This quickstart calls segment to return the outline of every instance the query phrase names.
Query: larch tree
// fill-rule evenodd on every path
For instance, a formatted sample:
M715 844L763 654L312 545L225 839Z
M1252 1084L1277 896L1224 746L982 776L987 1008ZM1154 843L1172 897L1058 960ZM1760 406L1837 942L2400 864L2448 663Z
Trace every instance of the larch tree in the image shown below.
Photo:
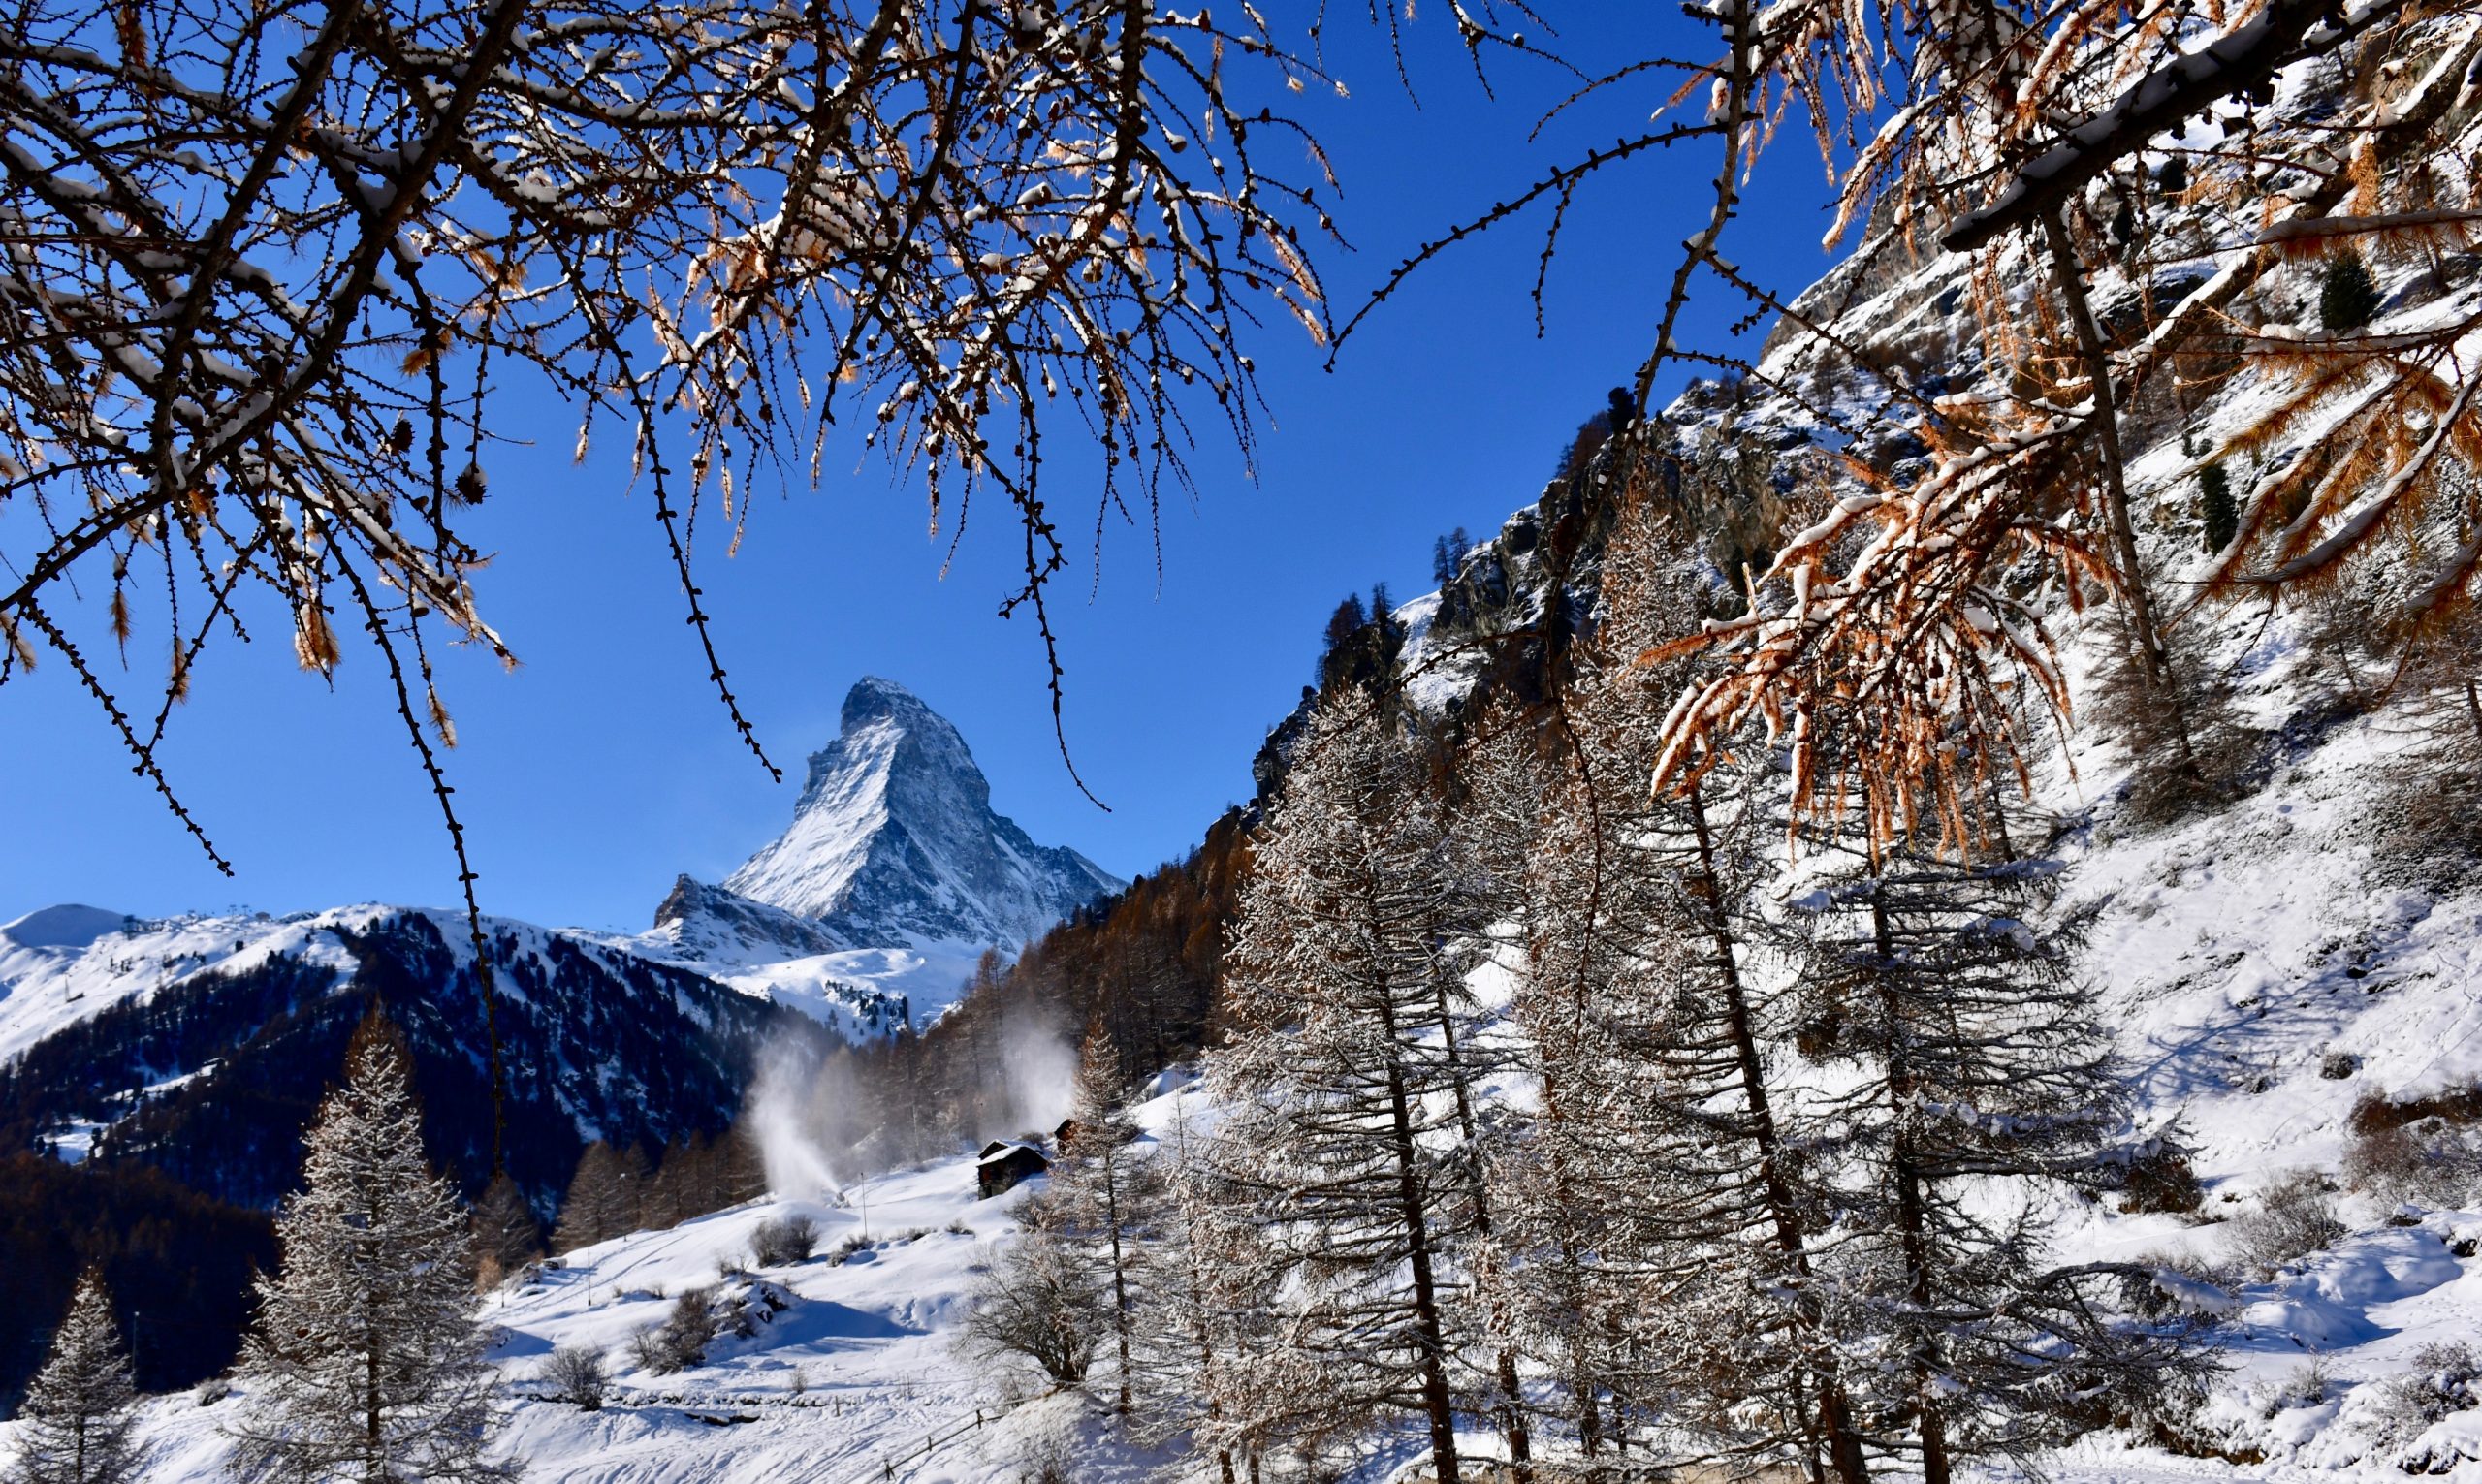
M553 1244L555 1251L566 1252L624 1234L637 1228L639 1200L630 1166L624 1154L601 1139L587 1145L563 1197Z
M1161 1182L1148 1155L1130 1148L1139 1132L1126 1106L1119 1072L1119 1053L1109 1036L1098 1030L1088 1034L1081 1047L1070 1123L1050 1171L1050 1187L1081 1233L1098 1247L1108 1277L1108 1322L1116 1362L1116 1408L1125 1415L1130 1410L1133 1378L1132 1341L1139 1292L1133 1278L1138 1246L1148 1241L1162 1195Z
M1167 1208L1151 1240L1133 1252L1135 1286L1142 1297L1146 1322L1133 1328L1130 1359L1136 1436L1155 1443L1188 1437L1215 1454L1221 1484L1235 1484L1238 1473L1235 1442L1221 1426L1225 1369L1240 1363L1244 1347L1236 1335L1249 1316L1259 1313L1260 1291L1248 1281L1243 1262L1215 1258L1238 1256L1236 1249L1218 1241L1237 1233L1217 1218L1247 1210L1215 1185L1213 1171L1201 1160L1203 1142L1192 1126L1196 1113L1186 1096L1171 1120L1161 1154Z
M1810 1126L1783 1097L1773 1061L1786 1018L1780 987L1752 975L1750 893L1759 881L1754 791L1766 774L1743 765L1711 767L1686 798L1649 797L1644 785L1661 750L1661 719L1636 656L1700 620L1703 586L1681 532L1640 494L1624 510L1606 562L1606 619L1541 722L1521 739L1497 742L1478 798L1496 800L1477 827L1524 841L1513 920L1524 934L1514 1011L1543 1102L1503 1164L1511 1229L1501 1244L1510 1312L1530 1354L1562 1384L1583 1452L1606 1468L1605 1449L1636 1446L1672 1463L1789 1461L1854 1484L1865 1471L1837 1326L1816 1253L1824 1213L1804 1151Z
M1441 1484L1461 1476L1456 1429L1460 1398L1498 1389L1487 1362L1474 1386L1477 1334L1462 1256L1475 1231L1473 1157L1459 1107L1470 1106L1470 1069L1457 1051L1475 1012L1465 979L1481 927L1470 878L1412 748L1366 696L1355 692L1322 709L1293 765L1244 892L1225 959L1227 1010L1238 1032L1210 1064L1209 1090L1230 1110L1205 1155L1216 1222L1247 1238L1210 1246L1216 1261L1245 1262L1268 1310L1244 1363L1219 1369L1212 1443L1245 1452L1351 1443L1409 1420L1420 1427Z
M270 1480L323 1484L329 1481L495 1480L514 1476L515 1468L484 1457L492 1421L492 1372L484 1357L487 1336L473 1315L471 1242L466 1217L451 1186L427 1165L405 1054L392 1027L374 1014L357 1032L347 1054L344 1084L325 1100L305 1139L304 1189L286 1200L276 1221L281 1265L258 1284L260 1311L237 1371L246 1395L239 1418L229 1425L240 1466Z
M12 1484L124 1484L139 1477L145 1457L135 1437L135 1393L128 1356L101 1272L90 1267L80 1278L44 1363L28 1384L16 1432L17 1458L8 1476Z
M513 1179L503 1172L494 1176L479 1196L471 1214L471 1229L476 1252L478 1283L491 1287L543 1254L542 1227L525 1195Z
M2143 1325L2121 1310L2116 1295L2151 1272L2118 1263L2056 1264L2046 1241L2045 1201L2075 1191L2115 1189L2127 1175L2126 1086L2067 962L2076 927L2040 927L2052 862L1975 864L1883 852L1793 903L1814 935L1801 982L1805 1044L1815 1058L1853 1070L1821 1111L1836 1152L1840 1241L1835 1260L1855 1349L1874 1357L1865 1423L1876 1444L1901 1456L1930 1484L1947 1484L1963 1461L1995 1455L2021 1458L2104 1415L2140 1415L2200 1374L2201 1358L2180 1329Z

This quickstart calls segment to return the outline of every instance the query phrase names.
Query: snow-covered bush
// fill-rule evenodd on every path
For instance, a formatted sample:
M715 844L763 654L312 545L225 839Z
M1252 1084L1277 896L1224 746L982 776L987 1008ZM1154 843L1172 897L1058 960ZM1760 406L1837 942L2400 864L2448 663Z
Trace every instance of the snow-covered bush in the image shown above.
M763 1220L753 1229L751 1240L752 1264L758 1268L768 1268L807 1262L816 1249L818 1233L815 1221L805 1214Z
M2347 1233L2324 1176L2303 1170L2281 1178L2261 1194L2258 1209L2231 1223L2230 1251L2234 1261L2260 1273L2269 1273L2295 1259L2329 1246Z
M607 1389L607 1377L601 1351L584 1345L557 1347L545 1361L540 1379L557 1399L571 1403L586 1411L600 1410Z
M2322 1359L2314 1358L2259 1395L2258 1411L2263 1418L2272 1419L2286 1410L2321 1405L2326 1400L2333 1381Z
M2138 1268L2151 1270L2151 1277L2133 1278L2124 1290L2124 1299L2130 1310L2148 1319L2159 1319L2182 1313L2217 1312L2231 1301L2223 1291L2233 1286L2237 1276L2227 1267L2213 1263L2193 1252L2157 1250L2141 1254L2133 1260Z
M2378 1384L2377 1427L2383 1441L2396 1447L2406 1443L2447 1416L2482 1405L2482 1355L2466 1342L2428 1343L2413 1352L2413 1371Z

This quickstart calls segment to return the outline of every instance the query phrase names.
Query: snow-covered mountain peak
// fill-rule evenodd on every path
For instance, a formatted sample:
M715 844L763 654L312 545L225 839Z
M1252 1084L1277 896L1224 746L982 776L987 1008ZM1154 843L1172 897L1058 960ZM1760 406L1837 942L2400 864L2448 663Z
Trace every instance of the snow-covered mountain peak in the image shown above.
M1123 883L1071 849L1035 845L1014 822L992 811L989 784L957 729L903 685L873 676L856 682L843 701L839 739L812 756L791 827L732 873L722 886L736 896L815 921L847 946L945 944L1012 946Z
M135 921L121 913L79 903L64 903L41 908L0 926L0 938L18 948L84 949L106 934L127 931Z

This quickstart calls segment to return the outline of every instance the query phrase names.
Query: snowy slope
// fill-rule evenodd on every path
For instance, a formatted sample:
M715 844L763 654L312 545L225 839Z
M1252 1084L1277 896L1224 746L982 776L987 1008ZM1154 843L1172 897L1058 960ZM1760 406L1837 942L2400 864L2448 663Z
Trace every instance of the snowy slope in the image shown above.
M2099 1208L2067 1214L2058 1240L2067 1256L2121 1260L2180 1254L2239 1279L2220 1335L2231 1369L2199 1420L2206 1437L2234 1454L2265 1456L2240 1478L2400 1478L2416 1471L2482 1481L2482 1410L2466 1410L2430 1428L2409 1428L2389 1409L2427 1345L2482 1343L2482 1180L2463 1191L2460 1209L2429 1209L2344 1190L2337 1202L2347 1235L2268 1276L2240 1262L2247 1220L2266 1193L2305 1171L2336 1181L2352 1142L2348 1117L2361 1099L2431 1097L2482 1080L2482 876L2418 874L2389 849L2387 812L2372 805L2406 740L2386 711L2336 728L2316 744L2280 757L2258 792L2169 830L2143 832L2121 823L2117 802L2126 763L2089 736L2049 773L2044 801L2070 820L2060 911L2097 910L2080 967L2116 1035L2145 1124L2181 1128L2206 1195L2196 1216L2126 1216ZM2284 640L2273 636L2242 657L2256 668L2243 703L2275 711L2299 695ZM2098 1441L2080 1451L2109 1478L2123 1465Z
M74 903L40 909L0 927L0 1061L6 1061L47 1037L113 1004L144 997L208 970L242 971L281 955L290 955L349 971L353 963L335 937L334 929L357 930L396 909L366 904L274 920L265 914L203 916L148 921Z
M1069 1477L1108 1484L1139 1484L1165 1459L1116 1439L1101 1408L1078 1396L1046 1396L1025 1376L970 1359L955 1348L957 1327L975 1270L1015 1229L1011 1214L1041 1180L993 1201L976 1200L971 1157L963 1155L832 1190L810 1189L588 1247L487 1298L482 1317L501 1332L494 1351L505 1411L499 1450L525 1462L525 1477L540 1484L667 1484L671 1481L879 1481L888 1464L916 1484L968 1484L1022 1477L1047 1460L1075 1459ZM682 1290L717 1281L769 1313L750 1338L718 1341L705 1364L672 1375L648 1374L628 1361L628 1337L664 1317ZM223 1479L226 1444L217 1428L236 1404L182 1395L148 1404L143 1435L158 1455L146 1477L167 1484ZM597 1413L546 1398L536 1377L553 1347L583 1345L606 1352L615 1377L611 1401ZM819 1225L820 1253L805 1263L742 1273L758 1222L797 1213ZM0 1460L8 1457L11 1424L0 1424ZM830 1255L849 1242L858 1248L840 1262Z

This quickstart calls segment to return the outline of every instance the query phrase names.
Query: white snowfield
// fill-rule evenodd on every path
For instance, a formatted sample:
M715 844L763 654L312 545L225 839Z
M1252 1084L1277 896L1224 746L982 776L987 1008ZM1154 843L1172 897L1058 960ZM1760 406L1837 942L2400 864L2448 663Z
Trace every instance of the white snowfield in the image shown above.
M1076 1456L1074 1477L1135 1484L1164 1460L1116 1444L1102 1407L1079 1396L1044 1396L1025 1378L979 1364L955 1348L956 1328L974 1270L1014 1228L1010 1213L1031 1186L988 1202L974 1199L971 1157L958 1157L815 1196L752 1203L658 1232L641 1232L568 1254L537 1277L489 1295L481 1316L502 1333L494 1350L506 1405L496 1451L525 1461L526 1480L590 1484L656 1484L660 1481L881 1481L894 1476L923 1484L1015 1479L1028 1461ZM717 1340L705 1364L672 1375L650 1374L628 1359L631 1334L662 1321L683 1290L713 1283L748 1298L754 1335ZM186 1393L148 1401L143 1435L154 1453L145 1478L171 1484L228 1479L222 1423L241 1403L241 1392L208 1405ZM547 1398L536 1377L556 1346L589 1346L605 1352L613 1379L608 1403L597 1412ZM746 1272L752 1230L762 1219L807 1215L819 1226L819 1254L802 1263ZM870 1241L838 1263L831 1254L867 1234ZM0 1459L7 1458L9 1425L0 1425Z

